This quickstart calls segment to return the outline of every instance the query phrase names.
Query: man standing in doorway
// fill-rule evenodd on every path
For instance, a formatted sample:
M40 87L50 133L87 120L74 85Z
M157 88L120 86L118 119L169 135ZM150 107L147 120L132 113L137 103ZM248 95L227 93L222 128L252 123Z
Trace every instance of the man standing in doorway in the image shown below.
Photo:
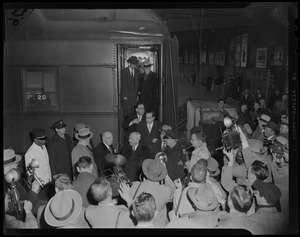
M123 96L123 116L125 117L130 113L134 112L134 106L136 105L138 93L140 72L137 68L137 65L139 62L136 56L131 56L127 61L129 65L129 66L124 69L123 68L122 76Z
M159 98L158 94L159 82L157 76L157 74L151 71L151 66L154 64L151 64L149 59L145 60L142 66L143 67L145 71L140 77L139 86L140 97L140 102L144 104L145 108L145 110L154 111L155 114L158 115L158 108L159 102L158 98Z

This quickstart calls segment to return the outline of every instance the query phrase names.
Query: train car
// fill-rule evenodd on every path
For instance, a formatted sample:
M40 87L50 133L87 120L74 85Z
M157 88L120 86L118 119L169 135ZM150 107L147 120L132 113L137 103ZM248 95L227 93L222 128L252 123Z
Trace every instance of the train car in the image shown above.
M100 134L106 130L112 131L114 138L114 145L119 151L124 141L124 132L122 128L123 117L121 72L127 65L127 59L133 55L139 58L149 58L153 65L151 70L157 73L159 80L159 121L170 125L177 131L177 91L178 69L178 43L176 36L172 38L165 24L153 11L146 9L5 9L5 27L3 76L4 108L4 148L10 146L18 153L25 153L31 143L29 132L36 128L44 128L48 137L52 136L54 132L50 128L55 121L63 119L67 126L67 133L72 136L74 126L81 121L89 124L94 135L93 140L96 144L100 142Z

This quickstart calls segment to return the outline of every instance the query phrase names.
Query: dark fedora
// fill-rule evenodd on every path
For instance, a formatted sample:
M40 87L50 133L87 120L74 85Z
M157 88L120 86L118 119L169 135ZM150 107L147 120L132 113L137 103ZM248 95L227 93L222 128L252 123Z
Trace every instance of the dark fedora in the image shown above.
M145 176L150 180L156 182L163 180L167 175L167 170L163 163L158 159L147 159L143 161L142 165L142 169Z
M132 56L126 61L131 64L137 65L139 62L138 58L136 56Z

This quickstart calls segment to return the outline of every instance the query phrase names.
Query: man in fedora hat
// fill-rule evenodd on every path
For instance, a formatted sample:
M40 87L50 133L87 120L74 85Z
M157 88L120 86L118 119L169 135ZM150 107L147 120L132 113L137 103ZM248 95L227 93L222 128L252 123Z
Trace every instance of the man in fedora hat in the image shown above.
M51 226L58 228L83 228L74 220L80 215L82 208L82 199L79 193L74 190L69 189L60 191L55 194L48 203L45 209L44 217L46 222Z
M27 191L25 187L21 184L21 176L19 170L19 163L21 160L21 156L17 154L15 154L15 151L11 148L7 148L9 149L4 149L3 161L4 169L4 179L5 177L4 185L4 189L7 193L11 191L11 183L7 182L12 180L12 176L15 180L15 185L17 190L19 194L19 201L23 201L27 200L31 202L32 208L28 208L29 209L25 210L25 212L30 210L35 217L37 215L37 211L40 206L46 203L46 201L41 200L39 196L38 195L38 190L41 188L36 180L31 184L31 190ZM10 212L10 215L16 216L16 212ZM27 205L27 207L31 206ZM15 221L12 222L15 223ZM13 177L16 176L18 177Z
M165 136L162 138L166 141L167 149L165 152L167 156L167 160L166 165L168 173L168 175L171 179L173 181L179 178L183 179L185 175L184 163L185 165L185 156L183 152L181 143L180 143L178 134L175 132L171 130L167 130Z
M261 114L260 117L257 118L258 122L258 125L255 130L252 134L251 137L252 139L256 139L262 141L263 143L264 137L264 129L267 123L270 122L271 118L267 115L265 114Z
M122 70L122 83L123 91L122 89L123 95L123 113L124 117L130 113L134 112L134 107L137 102L139 84L139 80L140 72L137 68L137 64L139 63L138 58L135 56L131 56L127 61L128 65L129 66Z
M160 152L165 152L167 149L167 145L165 139L163 138L168 130L172 130L171 126L164 124L161 129L158 129L158 130L160 133L160 139L159 139L153 143L152 147L151 145L151 150L153 158L155 158L156 154Z
M274 183L281 191L280 204L282 212L286 213L288 216L289 212L289 155L288 144L287 140L283 137L282 136L278 136L275 141L276 141L276 145L272 146L270 150L271 151L272 161L274 162L270 162L270 165L271 171L273 175Z
M192 210L189 209L188 213L182 217L177 217L173 218L167 226L167 228L174 227L175 223L180 226L184 228L183 224L187 224L188 227L192 227L199 228L199 227L212 228L217 225L218 217L217 213L219 212L218 208L219 204L211 186L207 182L202 182L196 187L189 187L184 195L186 196L185 200L192 206ZM199 164L195 163L196 167ZM203 167L201 164L199 167Z
M128 138L130 133L134 131L137 131L137 126L141 121L145 121L146 116L145 113L145 107L143 103L139 102L135 107L135 112L129 113L125 118L125 120L123 124L123 127L125 131L124 142L124 144L128 144Z
M159 96L158 92L159 88L159 81L157 75L157 74L150 70L153 64L150 63L150 59L146 59L148 60L145 60L142 66L145 72L140 76L139 81L139 90L140 94L139 96L140 100L145 106L146 111L148 110L152 110L157 114L158 114Z
M76 124L74 128L73 140L75 145L77 145L78 141L75 136L78 132L79 130L83 128L87 128L91 129L91 127L85 123L83 122L79 122L81 123ZM94 152L95 146L92 139L90 139L90 142L87 147Z
M173 206L173 211L169 212L169 216L171 220L174 216L181 217L187 215L191 212L195 210L194 209L189 201L188 200L186 194L190 187L199 187L200 184L206 182L207 170L207 160L203 159L200 159L192 168L190 174L189 172L189 177L190 181L186 187L183 187L180 179L174 181L176 188L175 193L174 191Z
M46 134L44 129L34 129L30 134L33 141L32 145L28 149L25 154L25 166L28 167L32 162L34 160L39 164L39 168L35 168L35 173L36 175L45 186L40 194L41 198L46 199L48 200L51 196L53 194L50 194L51 189L50 185L46 185L49 184L52 180L52 175L49 161L49 157L47 149L45 145L47 138ZM41 196L46 195L43 197Z
M279 188L275 185L271 183L262 182L261 180L255 180L252 186L254 190L254 195L256 199L257 205L255 213L249 216L250 219L263 225L265 229L265 232L261 234L273 235L284 234L288 234L289 232L288 215L282 212L278 212L275 205L279 200L282 194Z
M78 161L80 157L85 156L87 156L91 158L92 159L93 167L93 174L97 177L98 177L98 173L97 166L94 159L93 152L87 147L90 141L90 140L93 136L93 132L91 132L89 128L86 127L81 129L75 135L76 139L78 139L78 143L73 149L71 153L72 161L73 175L73 179L75 180L78 174L78 172L75 167L76 162Z
M59 173L61 174L58 174L54 175L53 180L54 178L55 193L57 193L64 190L72 190L74 189L72 181L72 178L67 174ZM47 203L44 205L39 207L37 214L38 227L41 229L52 229L56 228L56 226L52 226L47 223L45 219L45 212L47 204ZM85 209L86 208L82 207L81 211L77 218L76 218L74 222L78 224L83 228L90 228L89 224L88 224L84 215Z
M139 195L143 192L146 192L152 194L155 200L157 213L153 219L153 225L156 227L164 227L168 223L167 212L167 203L172 202L173 196L173 191L171 187L165 184L160 184L160 181L162 181L166 178L167 174L167 170L165 166L161 162L159 159L145 159L142 164L142 168L143 172L142 179L141 181L135 181L130 188L129 192L129 196L133 201ZM132 203L125 198L125 199L129 205ZM122 191L120 194L123 199Z
M70 135L66 134L66 124L62 121L64 120L59 120L54 123L51 127L55 132L55 133L48 141L46 145L49 156L49 160L51 171L52 176L53 176L60 173L66 173L70 175L70 177L73 177L72 168L71 153L74 146L71 138Z
M276 139L278 127L273 121L271 121L267 123L265 127L265 133L264 146L269 147L270 144L272 144L272 142Z

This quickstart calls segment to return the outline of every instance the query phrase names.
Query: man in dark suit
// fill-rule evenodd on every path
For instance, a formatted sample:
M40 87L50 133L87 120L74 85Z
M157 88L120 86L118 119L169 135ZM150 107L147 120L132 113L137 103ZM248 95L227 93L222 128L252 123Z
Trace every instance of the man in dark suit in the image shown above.
M72 168L71 153L74 146L72 139L70 135L66 134L66 124L61 120L59 120L52 125L51 128L54 129L55 133L49 140L46 145L49 157L49 162L52 176L53 176L60 173L65 173L73 177Z
M141 135L139 132L132 132L129 136L129 144L124 146L121 154L127 159L126 163L124 167L124 171L127 176L130 180L131 181L139 181L139 177L142 172L142 164L145 159L147 159L151 158L151 150L146 146L140 143Z
M128 114L125 118L125 120L123 124L123 127L125 131L125 138L124 143L127 144L128 144L128 142L129 134L134 131L137 131L137 126L140 122L141 121L145 121L145 108L143 104L142 103L138 103L135 109L135 112Z
M167 148L166 142L163 137L164 137L167 131L173 129L168 125L163 125L161 129L159 130L160 134L160 139L153 143L152 148L151 146L152 157L155 158L156 154L160 152L165 152Z
M158 92L159 88L159 81L156 73L155 73L151 71L151 66L154 64L151 64L149 59L145 61L144 62L142 66L144 70L144 73L140 75L139 82L139 93L140 91L139 99L144 105L146 110L152 110L157 114L158 114L159 96Z
M134 112L134 107L137 101L139 82L140 71L137 69L137 65L139 62L136 56L131 56L127 61L129 65L129 66L122 70L122 77L123 97L123 113L124 117L130 113Z
M178 140L179 138L177 133L171 130L167 130L165 135L164 138L168 147L166 151L167 159L166 166L168 173L169 176L173 181L179 178L180 178L182 181L185 175L184 166L186 160L180 143Z
M104 131L102 135L102 142L99 143L96 147L94 151L94 155L95 161L97 165L98 170L98 174L100 175L102 171L103 171L110 168L112 169L113 165L112 161L115 154L115 153L112 143L113 145L113 134L109 131Z
M137 130L141 135L141 143L147 146L151 149L152 146L154 142L155 142L160 138L160 134L158 130L159 130L162 128L162 124L160 121L156 120L155 119L155 112L153 111L147 111L146 114L146 119L145 121L141 121L137 126Z

